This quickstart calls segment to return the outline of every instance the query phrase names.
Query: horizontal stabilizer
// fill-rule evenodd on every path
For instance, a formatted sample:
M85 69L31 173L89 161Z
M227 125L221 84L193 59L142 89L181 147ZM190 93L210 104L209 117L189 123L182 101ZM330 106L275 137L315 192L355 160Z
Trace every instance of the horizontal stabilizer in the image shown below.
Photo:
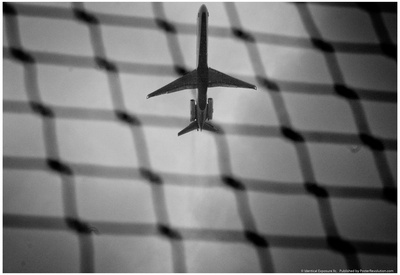
M244 88L257 89L257 87L256 86L251 84L232 77L216 70L211 68L209 68L208 75L208 87L231 87Z
M171 93L186 89L193 89L197 88L197 70L193 70L195 71L190 72L174 81L151 93L146 97L148 98L160 95L165 94Z
M218 129L210 123L209 122L205 122L203 128L205 130L214 132L218 132Z
M196 130L198 129L198 125L197 121L192 121L194 122L191 122L188 126L178 133L178 136L185 134L191 131Z

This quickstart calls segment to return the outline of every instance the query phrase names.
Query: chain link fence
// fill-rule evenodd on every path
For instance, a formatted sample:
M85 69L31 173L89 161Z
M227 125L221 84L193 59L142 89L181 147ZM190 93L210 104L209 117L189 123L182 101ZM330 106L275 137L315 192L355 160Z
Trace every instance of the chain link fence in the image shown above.
M175 134L189 122L189 100L195 93L185 92L146 101L147 94L193 69L195 65L196 21L199 3L3 3L3 87L4 91L3 112L4 134L3 157L3 272L286 272L358 270L397 272L397 36L397 3L209 3L209 66L259 86L257 91L210 89L209 96L215 99L215 125L222 130L219 134L194 132L178 138Z

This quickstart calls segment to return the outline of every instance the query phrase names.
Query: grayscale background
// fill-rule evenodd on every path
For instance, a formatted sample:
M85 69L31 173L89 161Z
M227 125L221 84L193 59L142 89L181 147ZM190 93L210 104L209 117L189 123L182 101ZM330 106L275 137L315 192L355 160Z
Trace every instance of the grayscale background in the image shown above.
M209 66L259 86L257 90L212 88L207 95L214 99L214 122L224 133L193 132L177 138L177 133L189 124L189 102L195 91L183 91L146 100L146 95L196 67L196 14L202 3L144 3L4 3L3 9L3 272L299 272L303 270L364 269L397 271L397 4L246 3L206 3L209 13Z

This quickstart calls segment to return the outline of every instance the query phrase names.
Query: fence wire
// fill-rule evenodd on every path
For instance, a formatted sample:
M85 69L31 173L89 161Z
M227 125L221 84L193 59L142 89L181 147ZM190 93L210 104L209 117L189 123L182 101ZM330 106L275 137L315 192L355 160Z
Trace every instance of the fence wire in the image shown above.
M8 115L26 114L40 119L46 155L42 157L3 155L3 170L30 171L44 171L58 176L62 184L62 202L64 217L53 217L3 213L4 229L63 231L73 233L78 239L80 272L102 272L96 268L95 239L104 236L154 236L164 238L170 244L171 262L173 272L190 272L185 243L189 241L208 241L218 243L235 243L246 244L255 250L260 272L280 272L273 251L277 248L300 250L328 251L343 257L347 269L365 269L360 260L361 255L370 255L389 259L388 270L397 270L396 261L389 260L397 257L396 236L391 241L350 239L341 235L332 204L332 199L379 201L393 206L393 212L397 210L397 188L396 179L392 174L386 152L397 152L397 139L377 136L371 129L363 103L374 102L397 105L397 91L359 88L346 83L346 75L338 60L338 54L347 54L360 56L381 56L397 64L397 41L393 41L384 20L384 14L397 14L397 3L326 3L324 7L362 12L368 16L376 36L376 43L332 41L325 38L309 8L320 3L305 3L283 4L294 6L308 35L303 37L266 33L246 28L243 24L236 3L224 3L230 27L218 27L210 23L209 37L228 38L240 41L246 49L259 90L264 91L271 100L278 122L277 126L222 122L218 123L221 133L214 135L217 153L219 175L191 175L186 173L166 172L152 168L149 153L152 149L146 137L145 127L154 127L178 130L186 126L188 120L178 116L142 114L127 106L121 82L121 74L175 77L190 71L185 62L179 35L188 35L195 40L197 25L176 22L167 16L163 3L152 3L154 18L111 14L89 11L83 3L72 3L70 8L32 5L28 3L3 3L4 34L8 44L3 47L4 59L23 65L23 79L19 79L26 89L27 101L4 99L3 112ZM80 216L77 200L77 177L138 180L147 182L151 189L151 199L155 212L155 223L99 221L86 220ZM125 125L130 132L137 158L137 166L127 167L68 161L62 158L57 123L61 120L94 121ZM183 227L173 224L167 205L166 185L191 186L208 189L215 188L224 188L233 194L242 229L220 229ZM231 162L232 156L228 141L229 136L256 137L268 140L275 138L289 142L294 148L301 174L301 185L289 182L250 178L236 175ZM72 106L60 106L46 102L41 91L38 68L43 65L52 65L69 68L84 68L103 72L106 76L113 109L87 108ZM315 201L323 230L324 236L283 235L262 232L257 226L258 222L250 203L250 193L296 196L306 196ZM379 176L380 187L349 186L324 184L317 179L316 170L311 161L310 144L333 144L366 148L370 151ZM30 49L22 43L20 17L71 21L75 21L86 26L90 39L93 56ZM299 130L294 125L284 95L294 93L301 96L316 95L323 97L338 97L348 104L357 129L357 133L340 133L332 131ZM108 57L102 26L155 30L165 34L172 64L149 64L115 60ZM262 60L260 45L270 45L311 50L321 54L332 81L326 84L276 79L270 76Z

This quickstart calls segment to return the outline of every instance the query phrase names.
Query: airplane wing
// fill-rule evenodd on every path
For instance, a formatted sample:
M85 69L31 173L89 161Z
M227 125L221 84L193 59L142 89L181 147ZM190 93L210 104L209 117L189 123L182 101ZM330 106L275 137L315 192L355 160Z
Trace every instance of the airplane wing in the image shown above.
M195 71L190 72L174 81L151 93L146 97L148 98L160 95L165 94L171 93L186 89L192 89L197 88L197 70L193 70Z
M244 88L257 89L257 87L256 86L240 80L232 77L216 70L211 68L209 68L208 81L208 87L235 87Z

